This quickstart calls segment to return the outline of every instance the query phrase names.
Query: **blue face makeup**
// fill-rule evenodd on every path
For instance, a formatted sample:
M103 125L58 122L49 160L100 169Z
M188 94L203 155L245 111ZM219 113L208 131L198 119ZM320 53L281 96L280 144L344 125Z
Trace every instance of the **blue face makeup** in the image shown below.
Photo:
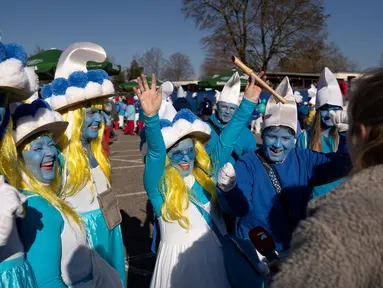
M326 126L326 127L330 127L334 126L334 124L331 120L330 113L328 113L332 110L334 111L339 110L342 108L338 106L329 105L325 105L319 108L322 124Z
M189 138L186 138L174 146L169 150L167 154L170 160L172 166L176 168L180 173L183 178L191 174L194 167L195 160L196 156L193 139Z
M86 112L85 119L82 129L82 138L88 141L92 139L97 138L100 126L102 119L101 111L95 109L88 107L90 108L86 108Z
M30 149L22 152L23 159L31 173L39 182L46 184L50 184L55 176L55 171L57 155L57 149L55 144L53 140L48 136L42 136L32 141L30 145Z
M235 112L237 110L238 106L234 104L225 102L223 101L219 101L217 104L217 111L219 120L224 124L226 124L228 123Z
M278 126L280 127L272 127L265 130L262 134L263 143L262 146L262 151L265 157L270 161L274 163L282 162L287 156L291 149L293 149L295 145L295 137L291 133L290 128Z

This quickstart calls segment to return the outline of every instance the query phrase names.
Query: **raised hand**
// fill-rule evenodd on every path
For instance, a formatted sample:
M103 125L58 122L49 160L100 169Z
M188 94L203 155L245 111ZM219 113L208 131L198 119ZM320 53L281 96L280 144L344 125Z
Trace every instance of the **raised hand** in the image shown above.
M261 91L262 93L262 89L260 86L256 85L255 80L254 78L251 78L251 81L247 83L247 85L245 91L245 98L249 100L254 102L258 102L260 95ZM264 80L266 79L265 74L263 71L259 73L258 76Z
M150 89L145 75L142 74L141 77L138 77L137 80L139 87L139 89L133 88L135 93L140 100L141 106L145 115L150 116L157 114L161 106L162 98L162 90L160 87L156 92L156 76L152 73L152 81Z
M335 126L338 128L339 132L343 132L347 131L349 127L348 120L347 111L341 110L335 110L337 111L332 110L328 113L330 113L330 117Z
M236 184L236 174L234 168L230 162L227 162L219 172L218 177L218 186L223 192L227 192L233 189Z

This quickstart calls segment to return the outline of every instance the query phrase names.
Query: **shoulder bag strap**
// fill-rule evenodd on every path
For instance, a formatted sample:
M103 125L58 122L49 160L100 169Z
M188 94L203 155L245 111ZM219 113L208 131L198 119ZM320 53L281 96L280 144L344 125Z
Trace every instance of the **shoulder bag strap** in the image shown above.
M266 161L260 151L261 150L258 150L255 152L258 157L263 165L270 179L279 198L286 217L292 229L296 226L296 222L290 210L287 195L282 194L282 187L278 178L277 174L274 170L272 166Z

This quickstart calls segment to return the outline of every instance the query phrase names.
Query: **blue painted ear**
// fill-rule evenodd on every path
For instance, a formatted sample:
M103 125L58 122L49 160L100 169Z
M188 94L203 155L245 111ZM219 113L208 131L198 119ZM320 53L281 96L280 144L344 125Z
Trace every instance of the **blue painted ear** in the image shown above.
M176 121L180 119L184 119L191 123L198 119L193 112L192 112L188 109L181 109L175 116L172 122L175 123Z
M88 80L87 73L83 72L73 72L68 78L69 86L71 86L81 88L85 88L88 82Z
M46 84L48 85L44 85L41 90L41 95L43 99L46 99L52 97L52 89L51 84Z
M8 59L14 58L20 60L25 68L26 64L27 66L27 54L22 46L18 44L13 43L5 45L6 53Z
M0 43L0 63L6 60L7 58L5 45L1 42Z
M52 93L52 94L57 95L65 95L66 93L66 91L69 86L69 82L64 78L57 78L51 83Z

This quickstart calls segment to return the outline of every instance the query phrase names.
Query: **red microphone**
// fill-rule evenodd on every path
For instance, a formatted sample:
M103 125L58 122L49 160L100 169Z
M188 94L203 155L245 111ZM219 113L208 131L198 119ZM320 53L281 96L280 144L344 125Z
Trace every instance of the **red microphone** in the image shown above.
M279 258L276 252L275 251L276 247L275 243L272 238L272 237L263 227L259 226L256 227L249 231L249 237L252 243L258 252L262 255L266 257L269 262Z

